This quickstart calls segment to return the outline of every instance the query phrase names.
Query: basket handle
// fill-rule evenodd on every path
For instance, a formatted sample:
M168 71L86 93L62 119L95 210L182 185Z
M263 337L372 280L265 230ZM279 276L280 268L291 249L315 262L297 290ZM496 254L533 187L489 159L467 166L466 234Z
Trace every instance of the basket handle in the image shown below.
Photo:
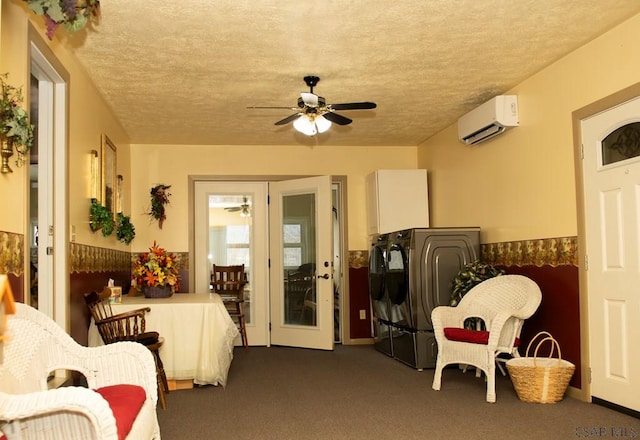
M534 341L539 337L544 335L546 339L547 338L553 338L553 337L549 332L545 331L541 331L535 335L531 340L527 347L525 357L529 357L529 355L530 349Z
M536 362L538 351L541 345L546 341L551 341L551 349L549 354L548 359L552 359L554 348L556 349L558 356L558 366L561 362L562 358L560 347L557 341L552 337L546 337L540 341L537 345L534 353L533 362L534 367L537 366Z

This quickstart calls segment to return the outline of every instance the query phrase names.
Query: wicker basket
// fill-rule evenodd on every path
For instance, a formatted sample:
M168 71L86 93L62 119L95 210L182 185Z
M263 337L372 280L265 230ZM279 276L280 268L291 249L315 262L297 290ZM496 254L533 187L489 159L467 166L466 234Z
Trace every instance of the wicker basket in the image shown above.
M540 332L532 339L527 348L525 357L509 359L506 364L515 389L519 399L525 402L540 403L555 403L562 400L575 369L575 365L562 359L559 343L547 332ZM551 342L551 349L548 358L538 358L538 349L547 341ZM540 336L545 336L536 346L533 357L529 357L530 349L533 343ZM558 358L553 358L555 348Z

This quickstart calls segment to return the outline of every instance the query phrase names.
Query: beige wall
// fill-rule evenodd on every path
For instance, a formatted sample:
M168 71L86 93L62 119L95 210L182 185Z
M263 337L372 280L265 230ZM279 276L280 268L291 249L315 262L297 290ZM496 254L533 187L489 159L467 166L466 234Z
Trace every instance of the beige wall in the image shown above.
M131 246L134 252L144 251L156 240L165 247L174 251L188 251L188 176L253 175L347 175L348 231L349 239L348 248L352 250L368 249L369 245L366 230L366 207L365 176L379 168L416 168L417 147L374 147L286 146L193 146L155 145L132 145L131 152L132 174L131 216L137 235ZM156 221L150 224L149 218L145 213L150 205L149 192L158 183L171 185L171 201L167 209L167 219L160 230Z
M457 141L457 129L455 124L420 145L418 152L418 168L427 168L430 172L431 221L433 226L476 225L482 227L482 242L494 242L577 235L576 193L574 177L574 152L571 115L573 111L640 80L640 52L634 49L634 42L640 38L640 14L558 61L505 93L519 95L520 126L492 140L473 147L464 146Z
M68 42L62 44L56 36L52 42L44 36L42 18L31 13L24 2L15 0L2 0L2 21L0 45L0 72L8 72L11 83L17 86L22 85L27 99L29 79L29 51L28 22L32 23L44 44L70 76L68 114L68 205L69 225L76 225L76 242L105 247L127 247L116 242L115 235L105 240L99 233L94 234L89 230L88 223L90 169L89 164L89 152L93 149L100 150L101 133L106 133L118 146L118 174L129 175L129 149L127 135L91 81L77 62L68 46L77 36L71 35ZM13 174L0 175L0 198L7 209L0 210L0 230L25 234L26 228L28 167L18 168L12 164ZM129 197L125 193L124 204L128 207ZM125 179L125 191L129 188ZM65 32L60 28L59 33Z

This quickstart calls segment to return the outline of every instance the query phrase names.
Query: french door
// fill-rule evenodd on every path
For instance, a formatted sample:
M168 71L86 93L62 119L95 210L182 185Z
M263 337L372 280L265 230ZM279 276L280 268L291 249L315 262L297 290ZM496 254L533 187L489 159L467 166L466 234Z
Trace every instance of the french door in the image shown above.
M251 345L269 345L268 324L268 265L268 237L267 196L268 186L266 182L223 182L199 181L195 184L195 275L195 293L210 293L210 276L213 264L222 265L244 264L248 283L245 287L245 307L247 338ZM240 344L239 336L236 342Z
M271 344L329 350L333 350L334 336L333 248L331 183L330 176L315 177L270 183L271 299Z
M194 187L194 220L195 238L194 251L195 292L208 292L212 264L244 264L249 281L245 292L248 341L250 345L285 345L309 348L332 349L334 335L332 265L332 209L330 176L292 180L280 182L231 182L197 181Z

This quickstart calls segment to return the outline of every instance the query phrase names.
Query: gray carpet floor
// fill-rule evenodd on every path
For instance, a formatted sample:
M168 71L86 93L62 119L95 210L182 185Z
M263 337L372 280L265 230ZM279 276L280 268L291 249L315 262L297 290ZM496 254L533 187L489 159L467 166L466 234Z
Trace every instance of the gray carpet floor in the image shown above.
M433 370L417 371L376 351L372 346L337 346L333 352L281 347L252 347L248 349L236 348L226 388L210 386L174 391L167 395L168 409L157 411L163 440L216 439L224 440L243 439L285 440L292 439L561 439L616 437L621 438L640 437L640 420L604 407L568 398L555 404L536 404L520 402L509 378L497 374L497 403L485 403L485 379L475 377L473 370L465 373L455 368L444 370L441 392L431 390Z

